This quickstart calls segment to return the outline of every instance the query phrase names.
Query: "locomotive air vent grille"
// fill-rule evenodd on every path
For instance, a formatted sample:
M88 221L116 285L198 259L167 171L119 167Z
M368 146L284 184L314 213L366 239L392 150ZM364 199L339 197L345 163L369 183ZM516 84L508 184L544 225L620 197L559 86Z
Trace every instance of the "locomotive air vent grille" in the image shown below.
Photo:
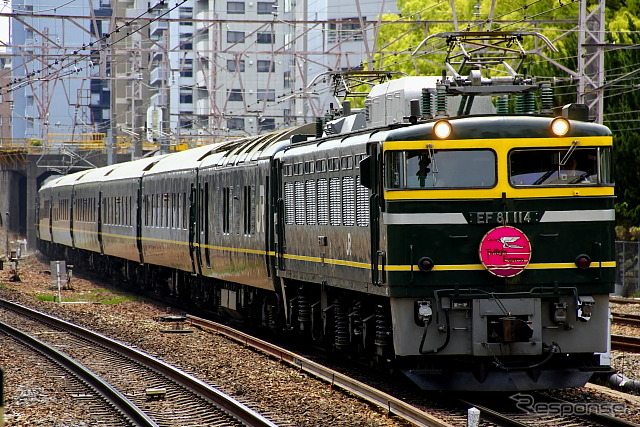
M336 177L334 178L330 178L329 183L330 209L330 225L337 226L341 225L341 206L342 202L341 189L341 182L340 178Z
M286 182L285 185L285 223L289 225L294 224L294 213L295 215L294 207L295 203L294 196L294 186L292 182Z
M308 225L316 225L317 208L317 204L316 183L314 180L307 180L306 183L306 219Z
M365 227L369 225L369 205L368 201L369 197L368 189L360 184L360 178L359 174L356 178L356 199L356 222L358 226L363 226Z
M305 217L305 193L304 182L300 181L295 181L295 225L305 225L306 222Z
M328 182L326 178L318 179L317 185L318 201L318 211L317 220L319 225L328 225L329 221L329 214L328 191Z
M343 198L342 196L343 218L343 225L348 226L353 226L355 222L355 197L354 178L351 176L346 176L342 178L342 190Z

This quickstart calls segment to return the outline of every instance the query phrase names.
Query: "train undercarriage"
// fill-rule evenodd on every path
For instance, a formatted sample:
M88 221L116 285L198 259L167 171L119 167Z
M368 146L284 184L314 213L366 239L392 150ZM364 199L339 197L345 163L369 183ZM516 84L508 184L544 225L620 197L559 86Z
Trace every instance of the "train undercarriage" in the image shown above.
M95 253L41 242L41 252L50 259L64 259L78 270L112 278L136 292L147 292L190 312L222 317L230 322L253 328L260 327L278 335L286 335L333 353L385 371L400 372L420 388L434 390L524 390L582 386L594 372L607 367L599 367L599 354L561 354L561 349L550 349L543 355L536 357L489 357L442 355L396 357L394 352L393 331L389 299L315 284L286 280L277 292L204 277L164 267L138 263Z

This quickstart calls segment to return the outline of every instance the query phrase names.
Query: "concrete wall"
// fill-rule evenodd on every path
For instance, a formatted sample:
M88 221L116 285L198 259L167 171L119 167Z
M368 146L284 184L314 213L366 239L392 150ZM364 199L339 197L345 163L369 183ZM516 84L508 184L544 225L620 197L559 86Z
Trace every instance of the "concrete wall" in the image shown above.
M7 219L6 213L10 212L8 225L11 232L19 233L23 234L26 233L26 207L24 190L25 180L25 176L19 172L7 170L0 170L0 206L0 213L2 216L2 223L5 228Z

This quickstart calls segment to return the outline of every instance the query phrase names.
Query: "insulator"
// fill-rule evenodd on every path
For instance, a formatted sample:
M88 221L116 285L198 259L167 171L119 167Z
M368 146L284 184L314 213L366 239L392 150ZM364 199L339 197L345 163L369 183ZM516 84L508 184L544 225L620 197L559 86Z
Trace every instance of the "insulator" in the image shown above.
M509 101L507 96L505 95L500 95L496 100L496 105L497 113L501 115L505 115L509 113Z
M321 138L323 134L323 130L324 124L323 118L317 118L315 124L315 134L316 138Z
M327 135L331 135L336 133L334 128L331 123L327 123L324 127L324 133Z
M519 93L516 96L516 100L515 113L518 114L524 114L525 110L524 103L524 99L523 94Z
M438 116L447 116L447 89L446 85L437 85L436 94L436 110Z
M364 107L365 115L365 120L366 122L370 122L371 108L371 100L366 98Z
M533 113L535 110L535 98L533 92L528 92L524 93L524 112L527 113Z
M426 88L422 88L421 107L421 113L423 117L431 118L433 117L432 102L432 92Z
M540 93L542 112L551 112L553 108L553 90L550 84L546 83L541 84Z
M311 307L308 298L304 295L300 295L298 298L298 315L297 320L300 322L307 322L311 321Z
M342 348L348 346L349 344L348 318L347 313L343 306L336 302L335 315L334 320L335 324L334 343L337 348Z
M384 347L392 345L392 330L390 320L388 316L384 310L382 306L378 306L376 310L375 319L375 345Z

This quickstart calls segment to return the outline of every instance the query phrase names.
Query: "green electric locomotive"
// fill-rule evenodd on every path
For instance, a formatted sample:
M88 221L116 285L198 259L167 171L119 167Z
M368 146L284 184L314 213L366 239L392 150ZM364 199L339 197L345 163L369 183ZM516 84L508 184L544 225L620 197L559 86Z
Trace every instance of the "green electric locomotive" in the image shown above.
M606 368L609 345L609 297L615 278L614 231L614 192L611 167L612 135L607 127L588 121L588 110L578 103L555 109L550 85L513 72L507 77L483 77L480 67L463 76L451 68L448 77L400 77L374 86L360 109L351 109L347 103L318 123L97 170L51 181L39 190L39 235L42 251L109 274L120 274L133 284L251 324L262 325L401 372L425 390L522 390L582 386L594 372ZM335 79L346 79L346 73L333 73ZM517 38L523 34L499 34Z

